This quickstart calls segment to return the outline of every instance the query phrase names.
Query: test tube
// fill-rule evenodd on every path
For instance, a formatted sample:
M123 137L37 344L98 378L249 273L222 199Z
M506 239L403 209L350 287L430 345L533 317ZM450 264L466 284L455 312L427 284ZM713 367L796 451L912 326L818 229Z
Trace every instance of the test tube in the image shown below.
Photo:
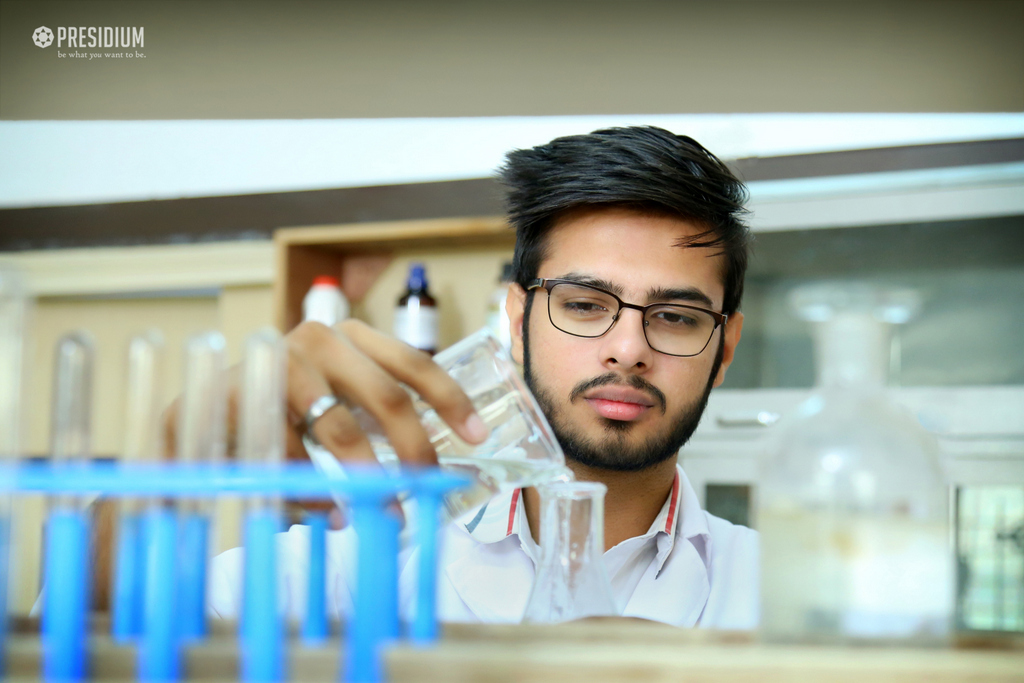
M177 459L181 465L219 463L224 457L226 396L225 377L225 340L220 333L210 331L195 336L186 341L184 386L177 433ZM206 577L209 519L212 502L185 500L180 503L182 531L182 542L179 567L179 595L181 636L197 640L206 636Z
M135 463L144 462L154 462L159 459L162 449L162 407L164 340L162 333L156 329L151 329L132 338L129 348L124 454L125 460Z
M224 378L225 342L221 333L210 331L195 336L186 341L183 392L178 418L176 453L177 460L182 464L216 463L222 460L225 447L225 416L226 398Z
M245 464L276 466L283 464L285 451L286 397L286 350L281 334L274 329L269 327L258 330L246 339L239 420L239 457ZM275 496L268 498L255 497L251 501L253 508L280 507L280 500Z
M145 516L142 528L144 551L142 566L144 575L143 584L142 631L138 651L138 679L144 681L176 681L180 674L180 643L178 603L178 519L175 512L158 501L153 501Z
M316 646L326 640L328 633L328 626L326 608L326 533L328 525L327 513L320 511L309 511L305 518L310 530L310 540L307 603L300 636L308 646Z
M66 466L80 463L88 459L90 454L92 386L92 375L94 360L94 349L91 337L85 331L76 331L66 335L59 340L56 348L51 421L51 459L55 466ZM58 496L57 507L80 507L82 502L75 497Z
M21 277L13 268L0 267L0 465L6 465L20 454L21 400L22 354L27 305L27 297ZM0 678L5 674L5 652L4 647L7 625L7 597L11 508L11 497L5 482L0 482Z
M20 452L20 433L21 423L19 407L21 403L22 359L23 343L27 312L27 295L20 275L11 268L0 267L0 458L15 458Z
M245 535L244 596L241 631L243 652L242 677L244 681L275 681L284 679L283 627L278 609L275 535L280 527L281 505L280 496L269 495L251 497L248 506ZM285 448L284 428L286 416L285 377L286 349L280 334L272 328L264 328L250 335L246 341L239 422L239 457L245 464L271 468L283 465Z
M164 341L159 330L152 329L134 337L129 344L125 435L123 459L131 463L154 462L160 457L162 441L161 401ZM144 597L143 586L145 548L142 537L144 501L127 499L121 503L119 524L116 573L114 578L112 632L114 639L122 643L142 633Z
M372 480L367 480L367 490L353 493L351 498L352 522L358 539L356 588L353 615L346 625L346 646L343 679L353 683L383 680L383 648L399 636L398 593L398 561L400 520L386 508L397 492L384 490L373 491Z
M89 598L88 521L79 496L59 494L54 497L48 517L46 541L45 593L43 615L44 677L49 680L81 680L86 670L85 632ZM90 452L92 381L94 353L92 340L85 332L77 331L62 337L57 343L52 402L51 457L55 467L69 467L87 460Z

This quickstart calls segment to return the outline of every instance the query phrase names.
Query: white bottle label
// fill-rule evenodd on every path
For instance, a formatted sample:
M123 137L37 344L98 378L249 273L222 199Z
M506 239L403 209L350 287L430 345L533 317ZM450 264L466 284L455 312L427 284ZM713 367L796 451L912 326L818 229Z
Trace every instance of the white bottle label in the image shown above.
M419 306L417 301L415 305L395 308L394 327L394 333L397 338L415 348L423 350L436 350L438 338L438 313L436 308L432 307Z

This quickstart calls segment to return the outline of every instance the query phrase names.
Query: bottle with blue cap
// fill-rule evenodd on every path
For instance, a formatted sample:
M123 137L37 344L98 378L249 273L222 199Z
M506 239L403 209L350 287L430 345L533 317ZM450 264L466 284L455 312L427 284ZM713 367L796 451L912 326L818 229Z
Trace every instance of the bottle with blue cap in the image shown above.
M406 290L398 300L394 319L394 333L397 338L416 348L432 355L436 352L438 344L438 327L439 319L436 301L429 292L425 269L423 263L413 263L410 267Z

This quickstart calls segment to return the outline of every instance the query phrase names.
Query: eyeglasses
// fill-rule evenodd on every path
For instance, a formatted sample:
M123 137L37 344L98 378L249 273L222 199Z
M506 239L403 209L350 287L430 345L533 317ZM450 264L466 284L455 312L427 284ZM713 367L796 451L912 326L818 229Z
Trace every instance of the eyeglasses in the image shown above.
M573 336L595 339L607 333L619 318L622 310L628 308L640 311L643 318L643 329L646 341L653 350L671 356L686 357L699 355L707 346L715 330L727 322L727 315L694 306L660 303L641 306L623 302L618 296L599 288L564 279L537 279L530 282L526 289L531 290L542 288L547 291L549 320L556 329Z

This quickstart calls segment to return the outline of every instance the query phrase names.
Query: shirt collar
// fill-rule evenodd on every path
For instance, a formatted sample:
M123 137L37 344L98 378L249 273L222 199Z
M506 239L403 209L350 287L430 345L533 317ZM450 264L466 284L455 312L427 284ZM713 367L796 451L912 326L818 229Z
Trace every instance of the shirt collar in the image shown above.
M657 565L659 572L671 553L676 537L690 539L702 535L706 543L709 537L707 521L695 492L681 466L677 465L672 488L666 501L647 533L638 538L645 540L655 538L658 548ZM514 535L523 543L532 545L532 537L528 532L528 524L523 506L521 489L515 489L497 495L472 515L464 524L465 528L478 542L486 544L496 543Z
M665 526L659 529L658 542L657 564L659 573L672 550L676 539L680 538L692 542L696 537L701 537L702 543L696 544L698 548L705 547L709 542L710 534L705 513L701 507L695 491L681 466L677 465L673 489L663 511L668 517ZM706 566L707 560L705 554L701 553ZM659 522L656 518L655 525Z
M476 541L486 544L497 543L514 534L518 536L520 532L520 528L525 522L525 518L518 514L522 499L521 489L516 489L498 494L476 511L464 525L466 529Z

